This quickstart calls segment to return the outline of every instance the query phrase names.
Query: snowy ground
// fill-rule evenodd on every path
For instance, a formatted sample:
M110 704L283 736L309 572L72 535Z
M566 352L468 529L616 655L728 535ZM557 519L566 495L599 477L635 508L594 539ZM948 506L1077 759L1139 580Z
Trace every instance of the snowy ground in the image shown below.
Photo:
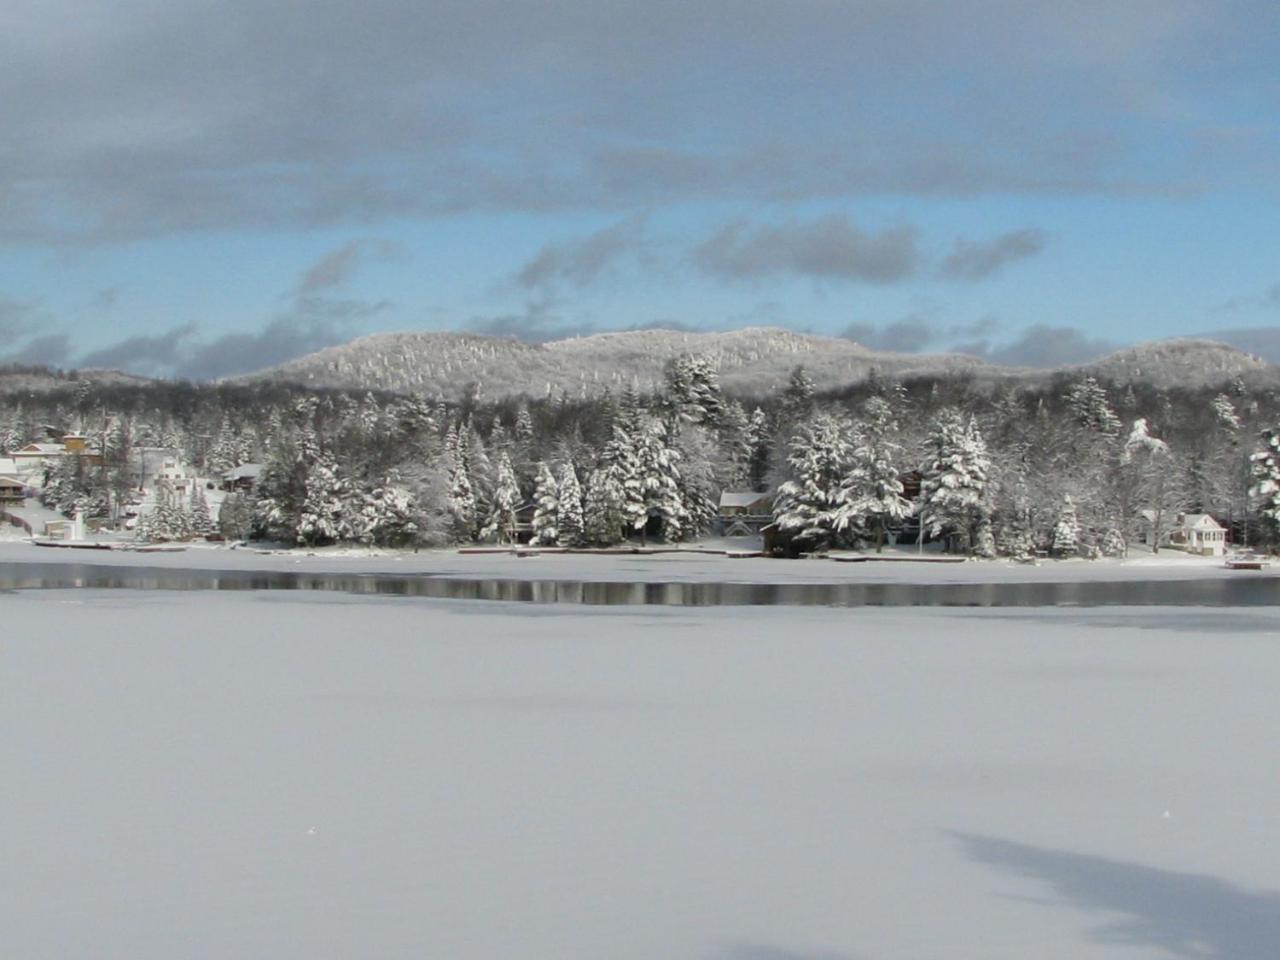
M82 563L215 570L271 570L312 572L413 574L483 578L643 582L841 583L845 582L928 583L1073 582L1099 580L1145 580L1265 577L1280 579L1280 566L1259 572L1227 571L1221 558L1194 557L1170 549L1121 561L1048 561L1036 566L1001 560L941 564L905 562L838 563L823 559L802 560L740 559L689 551L646 555L544 554L520 557L510 553L463 554L453 549L416 552L353 550L267 550L198 543L173 554L39 548L26 542L0 542L0 562Z
M176 958L556 960L1096 960L1100 958L1272 959L1280 942L1280 861L1276 849L1280 783L1273 736L1280 727L1280 609L600 609L309 595L38 591L0 596L0 921L6 957L165 960Z

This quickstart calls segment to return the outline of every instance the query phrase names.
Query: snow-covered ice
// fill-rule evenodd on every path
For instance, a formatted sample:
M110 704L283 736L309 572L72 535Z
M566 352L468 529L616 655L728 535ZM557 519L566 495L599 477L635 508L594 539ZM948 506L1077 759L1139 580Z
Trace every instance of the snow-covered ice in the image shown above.
M307 594L33 591L0 596L0 851L0 921L6 957L27 958L368 958L696 960L1272 958L1280 941L1280 860L1274 851L1280 782L1273 737L1280 724L1280 608L1022 610L546 607Z
M197 544L176 552L95 551L39 548L26 542L0 542L0 563L70 563L177 569L361 574L426 575L473 578L635 582L836 583L1048 583L1121 580L1132 581L1264 577L1280 580L1280 567L1256 572L1226 571L1222 558L1196 557L1170 550L1124 560L1083 560L1049 561L1037 566L1001 560L948 563L883 562L838 563L825 559L783 560L732 557L701 552L696 547L651 554L593 554L546 552L529 555L501 552L463 554L454 549L412 551L383 551L362 549L272 550Z

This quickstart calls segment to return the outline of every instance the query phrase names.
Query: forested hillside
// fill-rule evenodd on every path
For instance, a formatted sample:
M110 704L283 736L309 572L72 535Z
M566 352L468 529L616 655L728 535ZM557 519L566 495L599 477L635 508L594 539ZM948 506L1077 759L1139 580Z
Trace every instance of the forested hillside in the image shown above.
M135 450L160 448L212 480L245 461L264 465L256 488L229 497L219 520L225 535L303 544L343 541L397 545L506 541L526 522L541 543L608 545L645 530L670 541L694 538L709 530L721 490L761 490L772 494L777 528L797 549L880 544L888 533L913 523L973 554L1021 556L1037 550L1063 556L1123 553L1141 537L1155 537L1183 511L1210 512L1232 531L1237 543L1273 538L1280 513L1280 474L1273 432L1280 424L1280 392L1254 369L1215 385L1164 386L1073 371L1020 380L971 374L891 375L878 364L860 381L821 391L806 363L793 365L781 389L727 390L717 370L727 357L681 353L665 362L654 390L602 388L597 395L490 399L474 388L455 400L414 393L320 390L274 381L218 385L109 383L71 379L56 389L3 393L0 450L76 432L102 451L101 464L69 455L40 477L41 497L55 509L113 521L121 499L137 486ZM157 521L145 529L154 539L174 535ZM167 504L180 530L184 504ZM741 364L753 361L739 340Z

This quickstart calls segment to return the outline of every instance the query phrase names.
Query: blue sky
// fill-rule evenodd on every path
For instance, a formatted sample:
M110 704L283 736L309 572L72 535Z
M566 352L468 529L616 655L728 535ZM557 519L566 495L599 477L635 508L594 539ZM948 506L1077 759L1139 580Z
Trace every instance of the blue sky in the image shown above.
M851 337L887 350L962 349L1017 364L1072 362L1136 340L1191 335L1271 337L1280 358L1280 71L1274 54L1280 16L1276 4L1179 0L1059 3L788 0L453 2L9 0L0 18L0 361L110 366L166 376L217 376L258 368L354 336L387 330L469 330L538 339L647 325L710 330L767 324Z

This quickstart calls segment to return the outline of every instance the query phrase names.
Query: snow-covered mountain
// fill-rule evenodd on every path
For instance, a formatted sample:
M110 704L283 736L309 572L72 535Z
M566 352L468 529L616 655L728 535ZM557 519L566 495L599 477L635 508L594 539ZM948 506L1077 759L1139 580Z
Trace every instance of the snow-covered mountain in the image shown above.
M0 367L0 394L39 393L66 388L70 383L87 382L100 386L142 385L152 382L150 378L119 371L90 369L78 370L73 374L41 366L15 366Z
M244 377L240 381L280 380L318 387L420 392L432 396L458 397L469 384L476 384L482 396L492 398L511 394L588 396L632 386L645 391L661 382L664 364L682 352L711 356L727 390L758 394L781 387L794 367L802 364L821 390L862 380L873 370L885 376L942 375L962 372L986 378L1039 378L1054 372L1004 367L967 355L878 353L847 339L810 335L777 328L750 328L728 332L644 330L596 334L537 344L465 333L420 332L371 335ZM1086 365L1066 369L1090 373L1116 380L1148 382L1161 387L1224 383L1236 377L1275 373L1277 368L1258 358L1220 343L1201 340L1167 340L1138 345Z
M471 382L488 398L512 393L539 396L563 391L573 396L594 395L607 388L617 391L631 385L646 391L661 382L665 362L685 352L712 357L726 389L762 393L783 385L794 367L802 364L821 390L864 379L872 369L890 376L968 371L1000 376L1009 372L970 356L875 353L850 340L801 334L776 328L751 328L729 332L701 333L661 330L603 333L538 344L511 339L452 333L400 333L366 336L239 379L243 380L280 379L310 386L419 392L455 397Z
M1239 377L1247 378L1277 370L1276 366L1254 355L1216 341L1196 339L1171 339L1140 344L1119 351L1085 366L1088 371L1119 382L1147 382L1160 387L1185 386L1208 386L1227 382Z

